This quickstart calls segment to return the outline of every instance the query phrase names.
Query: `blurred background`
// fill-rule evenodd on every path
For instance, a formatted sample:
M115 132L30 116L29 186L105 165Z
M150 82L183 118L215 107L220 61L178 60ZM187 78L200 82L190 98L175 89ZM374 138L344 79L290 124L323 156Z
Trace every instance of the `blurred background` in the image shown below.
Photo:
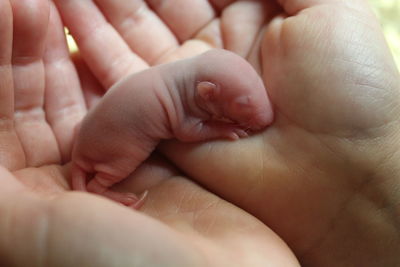
M391 50L393 54L397 64L399 71L400 69L400 0L368 0L372 6L381 23L383 29ZM71 36L68 35L68 40L70 47L72 51L76 51L76 46Z
M400 0L369 0L381 22L387 40L397 63L398 68L400 69Z

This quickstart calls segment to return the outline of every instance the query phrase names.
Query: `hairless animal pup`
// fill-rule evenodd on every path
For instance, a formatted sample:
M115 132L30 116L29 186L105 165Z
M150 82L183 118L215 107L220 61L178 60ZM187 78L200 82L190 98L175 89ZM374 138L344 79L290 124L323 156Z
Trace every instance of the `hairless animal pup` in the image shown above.
M144 200L131 193L122 193L109 190L112 185L121 181L136 169L152 152L161 140L175 138L183 142L196 142L220 138L235 140L248 135L248 131L257 131L269 125L273 118L273 112L262 80L248 62L233 53L223 50L212 50L196 57L158 66L130 76L112 87L98 104L88 114L79 128L74 145L72 157L72 185L75 190L87 191L103 195L131 207L138 207Z

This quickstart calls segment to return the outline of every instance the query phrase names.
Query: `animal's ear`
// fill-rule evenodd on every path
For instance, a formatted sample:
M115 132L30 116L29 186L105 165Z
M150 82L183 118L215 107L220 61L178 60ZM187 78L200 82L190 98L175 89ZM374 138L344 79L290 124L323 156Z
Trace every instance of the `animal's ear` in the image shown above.
M200 97L204 100L207 101L211 101L215 100L217 95L219 94L219 89L217 85L211 82L205 81L201 82L200 81L197 85L197 92Z

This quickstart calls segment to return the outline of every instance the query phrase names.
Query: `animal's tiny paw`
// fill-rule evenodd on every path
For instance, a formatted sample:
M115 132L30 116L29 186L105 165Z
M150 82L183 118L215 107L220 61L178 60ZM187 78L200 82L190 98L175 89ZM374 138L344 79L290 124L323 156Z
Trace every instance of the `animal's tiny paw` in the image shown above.
M107 190L100 195L102 195L106 197L122 204L136 209L140 207L143 203L147 195L147 191L146 191L142 194L139 196L133 193L127 192L118 192L110 190Z
M231 139L232 140L237 140L241 138L245 138L248 137L248 133L243 129L238 127L233 127L231 132L229 134L228 132L227 138Z

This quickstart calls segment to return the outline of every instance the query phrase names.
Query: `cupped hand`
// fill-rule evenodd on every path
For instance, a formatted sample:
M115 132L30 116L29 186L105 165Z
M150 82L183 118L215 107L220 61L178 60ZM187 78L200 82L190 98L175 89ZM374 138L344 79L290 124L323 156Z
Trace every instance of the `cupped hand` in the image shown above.
M254 215L284 238L304 264L313 266L362 265L396 265L399 244L398 207L398 152L399 77L377 22L364 0L348 1L335 0L225 1L186 0L164 1L124 1L120 0L70 1L56 0L65 22L74 35L80 47L82 56L105 89L130 73L146 68L150 65L193 55L213 47L229 49L247 58L262 75L272 101L275 105L276 121L269 129L251 138L234 143L216 142L194 145L167 143L162 151L177 165L196 180L214 192Z
M378 25L363 1L281 1L283 17L274 17L281 12L275 3L260 1L214 1L213 8L207 1L190 1L192 9L176 8L177 4L187 4L189 1L170 1L166 2L148 1L148 6L141 4L139 9L128 9L143 1L95 1L56 1L66 22L74 34L81 48L82 56L105 89L128 74L145 68L149 65L195 54L209 47L224 47L246 56L262 74L276 108L277 119L274 125L265 132L239 143L216 142L193 146L168 143L163 150L176 164L210 189L253 214L274 230L287 241L305 265L396 265L398 238L398 215L397 174L397 150L398 75L384 42ZM175 43L162 52L146 55L147 51ZM136 32L132 26L142 26L145 30ZM149 195L149 204L160 195ZM154 33L161 39L144 35ZM143 52L134 44L141 43ZM124 34L124 27L132 32ZM243 28L247 35L240 34ZM130 4L121 8L122 3Z
M388 50L378 23L365 1L317 0L245 1L187 1L183 0L167 1L57 1L66 23L78 41L83 56L97 77L108 77L101 83L107 88L128 73L134 72L152 65L196 54L212 47L222 47L235 52L248 59L261 74L275 108L276 120L270 128L252 138L233 143L217 142L194 145L167 143L163 148L164 153L178 166L207 188L254 215L280 235L294 251L303 264L314 266L398 266L399 232L398 182L399 148L399 75ZM111 51L100 57L92 52L97 50ZM103 42L102 36L106 36L113 42Z
M262 266L267 265L298 266L297 261L284 242L267 227L251 215L205 190L182 176L161 158L154 158L140 168L133 176L120 186L120 190L142 191L150 188L148 199L141 213L97 196L82 193L70 192L68 164L75 127L86 113L86 105L90 106L102 93L101 88L86 67L79 62L79 77L69 55L60 18L52 2L45 0L12 0L0 2L0 163L0 170L0 265L5 266L211 266Z
M162 150L172 161L197 181L224 198L254 215L280 235L294 251L301 263L307 266L395 266L399 264L398 252L400 247L399 170L399 152L400 78L384 40L381 30L372 12L364 1L315 0L311 1L281 0L281 5L285 12L268 22L266 30L262 32L260 54L262 75L275 109L275 123L265 131L251 138L230 144L218 142L190 146L182 144L166 144Z

